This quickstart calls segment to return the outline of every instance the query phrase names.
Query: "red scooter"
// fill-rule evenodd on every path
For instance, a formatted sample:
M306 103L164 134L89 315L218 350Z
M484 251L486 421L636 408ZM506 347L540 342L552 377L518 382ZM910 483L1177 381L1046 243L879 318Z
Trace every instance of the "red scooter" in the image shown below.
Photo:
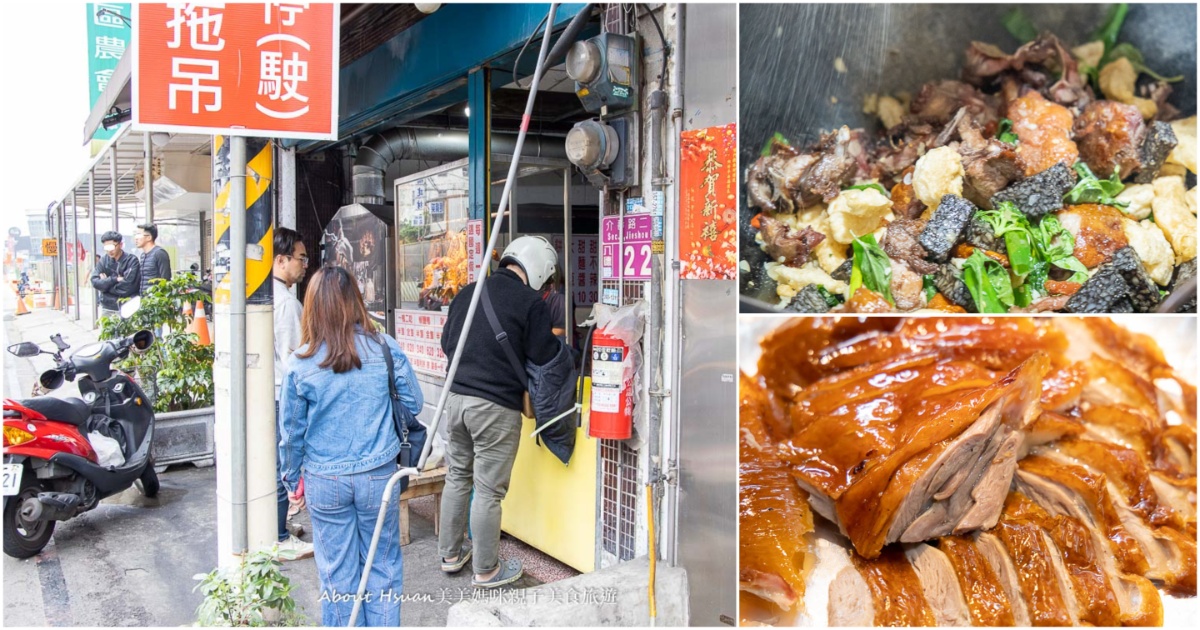
M94 507L103 499L136 485L146 497L154 497L160 487L151 456L154 418L151 402L133 378L111 367L112 362L126 358L130 351L143 352L155 342L154 334L145 329L127 338L86 344L66 360L62 355L69 347L58 334L51 337L58 351L49 352L29 341L8 347L9 352L21 358L50 353L57 365L40 376L39 382L44 391L54 390L78 376L82 399L41 396L23 400L6 399L3 404L3 553L16 558L30 558L47 546L57 521L67 520ZM104 466L86 435L93 431L117 441L125 460L124 464Z

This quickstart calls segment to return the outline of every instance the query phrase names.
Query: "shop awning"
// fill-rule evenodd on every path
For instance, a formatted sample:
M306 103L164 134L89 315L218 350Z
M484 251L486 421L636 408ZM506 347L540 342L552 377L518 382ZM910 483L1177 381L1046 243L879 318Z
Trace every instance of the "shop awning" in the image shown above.
M82 144L89 143L98 129L100 129L104 116L115 108L121 111L130 109L132 104L131 91L131 73L132 55L127 51L120 59L106 87L97 100L90 113L85 123Z
M82 209L90 209L88 171L95 170L96 208L111 217L111 192L115 184L122 216L132 216L135 209L144 204L144 194L136 190L145 170L144 133L131 131L126 122L59 199L71 204L73 191L76 205ZM207 166L211 148L211 136L177 134L173 135L157 133L153 143L153 156L162 157L165 165L205 171L187 179L178 176L155 180L156 201L155 212L157 218L169 219L196 213L211 206L211 196L207 189L202 187L196 177L211 179ZM117 166L115 183L111 174L110 157L115 155Z

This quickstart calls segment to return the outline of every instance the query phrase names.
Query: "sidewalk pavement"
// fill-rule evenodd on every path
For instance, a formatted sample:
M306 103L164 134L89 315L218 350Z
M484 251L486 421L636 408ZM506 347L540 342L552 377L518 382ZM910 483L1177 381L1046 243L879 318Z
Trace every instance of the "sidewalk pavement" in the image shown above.
M175 465L162 474L159 498L146 500L134 488L103 501L97 508L58 525L51 543L41 554L25 561L3 557L3 626L191 626L201 599L193 576L214 569L217 557L215 468L199 468ZM412 544L403 547L403 593L409 600L402 604L402 626L445 626L451 604L475 597L469 569L453 577L441 573L432 522L434 496L410 501ZM38 309L29 314L14 318L15 300L10 297L3 301L4 345L26 341L48 342L52 333L61 333L74 350L95 339L95 334L58 311ZM505 536L501 544L501 556L523 558L528 574L512 587L526 588L577 573L530 547ZM320 624L320 596L316 563L312 558L284 563L284 574L290 579L297 608L311 624ZM4 352L4 398L26 398L39 372L53 365L49 357L21 359ZM306 511L297 517L306 529L303 539L311 541L311 530ZM69 384L54 393L59 396L78 394Z

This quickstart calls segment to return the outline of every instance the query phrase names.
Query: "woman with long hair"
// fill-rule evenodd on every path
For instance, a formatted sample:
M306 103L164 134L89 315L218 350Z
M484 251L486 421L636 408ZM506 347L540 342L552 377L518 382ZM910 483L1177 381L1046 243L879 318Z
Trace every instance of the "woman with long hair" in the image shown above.
M395 384L401 403L416 415L423 407L423 397L409 361L395 340L375 331L354 278L344 268L327 266L319 270L309 282L301 324L301 345L291 359L281 387L282 426L279 453L283 483L293 496L302 470L305 478L305 494L312 520L316 563L321 583L322 625L345 626L349 620L388 479L396 472L400 441L393 420L384 351L393 356ZM388 510L363 601L363 620L367 626L399 626L402 573L398 512ZM395 485L390 502L397 504L400 484Z

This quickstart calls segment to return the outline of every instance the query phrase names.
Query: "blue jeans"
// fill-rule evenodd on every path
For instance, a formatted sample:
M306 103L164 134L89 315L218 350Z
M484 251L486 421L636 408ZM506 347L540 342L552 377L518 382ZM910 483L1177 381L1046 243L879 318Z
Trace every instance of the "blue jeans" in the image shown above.
M289 507L289 496L287 491L281 480L280 469L280 461L277 453L277 469L276 473L277 493L278 535L278 541L282 542L288 539L290 533L287 527L287 514ZM276 401L276 451L281 438L281 426L279 420L279 410L278 401Z
M305 472L306 497L313 527L315 557L321 586L322 626L344 626L348 624L376 523L386 484L397 468L393 462L364 473L334 476ZM397 627L400 623L400 597L402 586L402 559L399 537L399 484L395 484L384 522L357 625Z

